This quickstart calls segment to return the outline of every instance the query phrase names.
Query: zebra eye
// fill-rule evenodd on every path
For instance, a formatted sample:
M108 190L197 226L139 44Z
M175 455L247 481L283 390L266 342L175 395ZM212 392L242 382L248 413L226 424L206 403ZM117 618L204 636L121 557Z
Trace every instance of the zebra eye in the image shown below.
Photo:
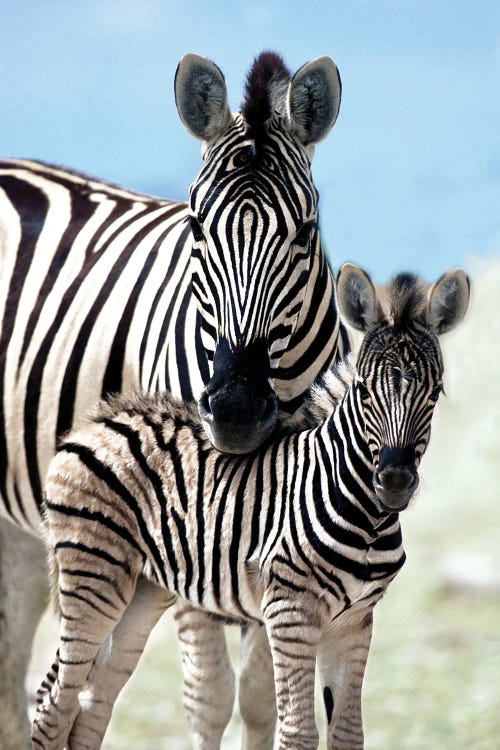
M201 227L197 219L193 216L189 216L187 220L190 225L194 240L197 242L202 242L205 238Z
M232 164L236 168L241 168L246 166L249 164L253 152L251 148L240 151L234 155Z
M370 394L368 390L368 389L363 381L357 381L357 385L360 395L363 400L367 400L370 399Z
M434 388L431 392L430 397L429 397L431 401L433 401L437 402L438 398L439 398L440 394L444 392L444 389L443 384L440 384Z
M300 228L295 238L294 243L302 247L305 247L309 241L310 238L313 231L317 225L315 221L308 221Z

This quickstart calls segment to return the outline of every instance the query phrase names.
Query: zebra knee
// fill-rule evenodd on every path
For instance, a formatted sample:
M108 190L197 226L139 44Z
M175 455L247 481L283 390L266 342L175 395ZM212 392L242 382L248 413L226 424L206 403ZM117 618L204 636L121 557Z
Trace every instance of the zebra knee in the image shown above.
M235 697L235 682L234 673L229 664L221 664L218 670L195 676L185 674L183 696L183 705L187 713L196 750L219 750L224 732L232 716Z

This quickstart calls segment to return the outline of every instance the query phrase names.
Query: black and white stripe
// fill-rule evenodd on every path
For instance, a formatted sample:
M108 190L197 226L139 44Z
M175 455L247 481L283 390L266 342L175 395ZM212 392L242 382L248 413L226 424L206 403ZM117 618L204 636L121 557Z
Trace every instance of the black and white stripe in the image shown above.
M315 387L315 407L328 415L316 428L282 437L250 457L221 456L208 445L196 412L164 395L114 399L63 441L47 475L46 535L56 569L62 617L57 677L42 699L33 727L34 746L57 750L68 740L71 747L100 747L103 715L93 720L91 709L82 720L78 699L100 647L125 616L139 575L195 605L236 621L264 623L273 660L280 729L280 750L317 747L313 697L315 664L318 656L327 713L329 750L362 748L361 689L370 640L373 608L404 562L399 516L417 487L412 480L428 442L432 414L441 385L443 370L437 335L446 316L448 330L461 320L468 304L468 280L462 270L450 272L431 289L428 302L423 285L415 277L397 276L380 301L367 274L349 264L340 271L339 302L350 322L367 332L355 364ZM95 671L90 695L99 701L99 683L110 663ZM391 462L383 461L384 450L391 454Z
M292 79L279 57L268 54L258 58L249 76L242 113L234 116L228 110L224 79L215 65L192 54L182 59L176 78L176 95L180 114L189 131L203 141L204 164L192 187L189 205L138 194L69 170L33 161L7 160L0 164L0 250L3 268L0 277L0 513L21 527L38 534L44 476L58 440L86 410L104 395L139 388L152 392L167 388L186 401L197 398L212 442L230 452L246 452L268 438L279 416L282 422L296 413L312 380L347 348L347 337L339 325L331 275L319 238L317 195L309 167L315 143L327 134L338 113L340 85L335 65L325 57L308 64ZM18 648L15 619L20 613L3 612L9 623L6 653ZM5 739L0 735L7 749L23 747L21 728L15 739ZM24 674L10 674L10 662L3 671L12 685L24 682ZM9 561L2 559L2 586L9 588ZM197 87L210 81L202 96L195 97ZM28 557L14 565L29 565Z

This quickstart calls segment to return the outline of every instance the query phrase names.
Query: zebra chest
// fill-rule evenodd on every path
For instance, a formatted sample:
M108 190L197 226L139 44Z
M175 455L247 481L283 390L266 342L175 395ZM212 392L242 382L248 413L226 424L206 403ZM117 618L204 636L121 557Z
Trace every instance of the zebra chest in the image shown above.
M290 597L294 597L294 589L299 592L299 597L307 591L313 594L314 600L321 603L324 608L321 616L325 625L352 609L371 608L383 597L390 583L400 570L405 560L404 550L399 545L394 549L380 549L367 543L363 550L332 545L329 557L323 547L321 556L317 550L309 549L309 554L302 552L308 559L308 566L303 565L300 557L284 564L281 550L272 565L272 575L281 581L290 581Z
M376 551L369 547L365 557L365 570L363 576L350 576L346 584L346 592L349 598L349 604L347 608L372 607L384 596L388 587L403 565L405 560L405 553L401 549L388 551L382 556Z

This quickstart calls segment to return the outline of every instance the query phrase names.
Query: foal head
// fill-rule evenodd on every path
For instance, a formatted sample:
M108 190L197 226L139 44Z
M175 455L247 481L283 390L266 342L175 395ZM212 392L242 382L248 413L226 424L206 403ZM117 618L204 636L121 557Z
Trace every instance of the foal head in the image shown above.
M430 289L413 274L399 274L378 294L369 276L356 266L345 264L339 273L337 287L339 308L346 321L365 334L357 358L354 386L367 440L374 464L373 486L380 508L387 511L399 511L406 508L418 485L418 466L428 444L433 412L442 389L443 365L438 336L452 329L462 320L469 302L470 282L462 269L449 270Z

